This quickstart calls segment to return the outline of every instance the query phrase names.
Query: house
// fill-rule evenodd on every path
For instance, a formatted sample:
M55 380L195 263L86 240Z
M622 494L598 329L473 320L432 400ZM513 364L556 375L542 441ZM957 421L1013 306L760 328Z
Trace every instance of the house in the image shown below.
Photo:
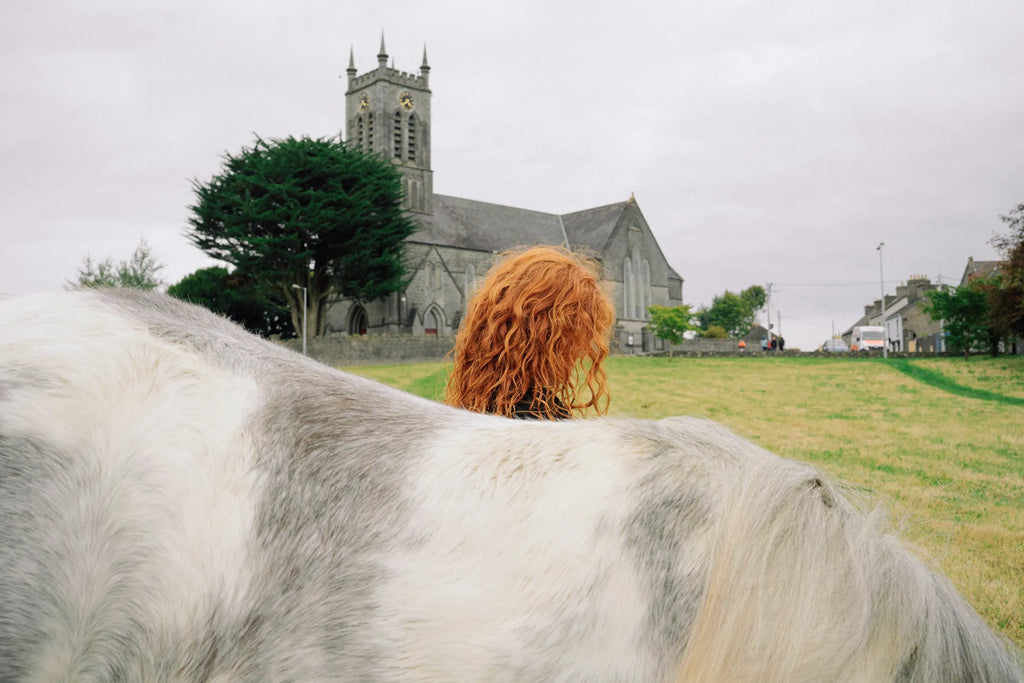
M980 279L988 278L998 274L1000 269L1001 261L975 261L973 257L969 257L960 281L959 286L963 286L975 280Z
M864 307L864 315L842 334L843 339L849 346L852 342L853 327L867 325L885 327L889 351L916 353L945 352L941 321L934 321L923 309L927 292L939 289L941 285L932 283L926 275L912 275L906 283L897 286L895 295L885 295L884 318L880 299Z
M999 275L1003 264L1001 261L975 261L973 257L969 257L960 281L960 287L979 279L985 279ZM1024 339L1018 337L1004 340L999 344L1001 352L1013 355L1024 354Z
M411 280L405 290L371 303L343 299L331 307L325 316L328 334L398 334L454 336L475 288L501 252L521 246L564 245L598 260L602 278L614 299L617 316L613 340L624 347L631 334L643 351L662 348L648 328L648 306L681 306L683 279L668 262L634 197L566 214L555 214L438 194L433 191L430 70L425 49L418 74L405 73L387 65L388 56L382 36L376 68L358 75L352 51L347 72L346 113L346 142L392 160L401 172L406 208L420 228L405 241L405 256Z

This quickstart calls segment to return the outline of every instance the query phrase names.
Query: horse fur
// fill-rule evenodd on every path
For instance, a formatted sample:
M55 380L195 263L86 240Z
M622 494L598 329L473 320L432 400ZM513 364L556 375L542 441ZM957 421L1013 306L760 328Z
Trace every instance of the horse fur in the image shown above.
M696 681L1024 681L1017 651L989 629L946 580L924 566L887 533L881 513L860 513L813 467L773 455L708 421L685 418L658 420L514 421L456 410L333 370L253 336L201 309L155 294L91 291L0 300L0 680Z

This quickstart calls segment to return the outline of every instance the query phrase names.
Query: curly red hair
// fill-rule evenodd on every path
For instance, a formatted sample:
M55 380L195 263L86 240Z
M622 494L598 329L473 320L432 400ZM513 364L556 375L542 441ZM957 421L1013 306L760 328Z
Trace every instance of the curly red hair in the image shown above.
M606 413L609 400L603 363L609 352L609 335L615 311L599 280L597 263L560 247L541 246L507 254L505 259L492 268L471 301L452 350L453 366L446 387L446 403L457 407L511 417L526 410L531 416L549 419L582 416L592 407L598 414Z

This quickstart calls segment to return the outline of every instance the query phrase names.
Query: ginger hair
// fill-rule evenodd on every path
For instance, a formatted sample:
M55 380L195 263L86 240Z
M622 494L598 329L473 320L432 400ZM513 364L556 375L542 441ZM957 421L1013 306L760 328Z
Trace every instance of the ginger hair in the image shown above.
M615 311L599 280L597 263L560 247L543 246L506 254L504 259L492 268L470 302L450 357L454 362L446 387L446 403L453 406L511 417L517 412L517 404L528 400L530 414L547 419L584 416L591 407L598 414L607 413L609 399L603 362L608 355L610 331Z

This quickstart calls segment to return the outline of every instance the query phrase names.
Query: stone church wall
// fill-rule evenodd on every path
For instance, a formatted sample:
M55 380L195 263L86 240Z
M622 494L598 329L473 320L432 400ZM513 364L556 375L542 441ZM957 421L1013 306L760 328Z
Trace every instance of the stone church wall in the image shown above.
M309 356L328 366L337 367L356 365L390 364L441 361L454 346L455 336L365 335L355 336L320 337L307 340L307 350ZM302 338L277 341L283 346L301 354Z

